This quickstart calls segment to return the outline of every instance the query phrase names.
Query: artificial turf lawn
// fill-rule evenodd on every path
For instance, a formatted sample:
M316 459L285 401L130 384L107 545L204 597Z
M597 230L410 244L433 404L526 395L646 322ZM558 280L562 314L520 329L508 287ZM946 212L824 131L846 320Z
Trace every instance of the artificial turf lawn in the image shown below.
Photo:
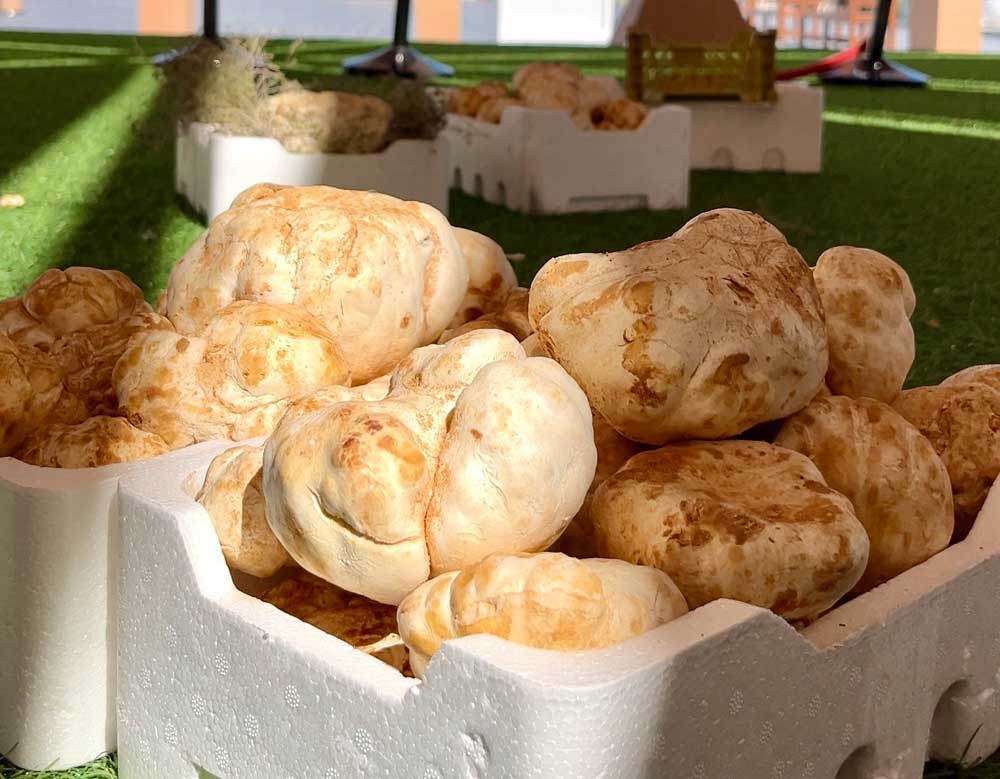
M492 235L510 252L526 255L516 270L524 283L548 257L569 252L617 249L668 235L691 216L712 207L731 206L755 210L776 224L811 264L830 245L853 244L878 248L907 268L917 293L917 358L910 384L931 383L969 364L1000 361L1000 182L1000 57L912 55L897 58L934 76L931 90L828 89L823 175L692 173L690 206L687 210L532 217L513 213L455 193L451 205L451 222ZM147 58L178 43L169 39L0 33L0 85L4 122L0 130L0 192L22 193L28 205L0 212L0 297L18 293L44 269L81 263L125 270L153 300L162 288L170 268L203 227L173 193L173 122ZM623 75L621 50L426 46L423 50L456 66L460 83L507 78L520 64L541 58L568 59L593 74ZM338 73L341 58L367 50L370 45L347 42L309 42L296 49L289 73L303 81ZM1000 778L1000 759L963 771L936 765L927 777ZM44 775L50 779L104 779L115 776L113 761L103 761L80 771ZM780 53L782 66L813 61L818 53ZM16 771L0 762L0 779L28 779L38 774ZM281 64L290 47L278 41L271 46Z

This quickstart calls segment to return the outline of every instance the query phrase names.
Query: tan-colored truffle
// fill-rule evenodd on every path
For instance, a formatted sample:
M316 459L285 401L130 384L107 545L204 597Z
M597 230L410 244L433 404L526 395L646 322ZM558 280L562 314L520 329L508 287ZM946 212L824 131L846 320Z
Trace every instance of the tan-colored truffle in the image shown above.
M533 551L546 548L558 537L581 505L596 464L589 408L582 392L556 363L545 358L526 358L517 340L497 330L476 330L443 345L419 348L398 366L391 379L389 395L381 401L345 401L308 415L282 420L266 445L264 475L268 522L283 545L301 566L342 588L394 605L432 574L463 567L494 551Z
M452 229L442 214L427 204L403 201L386 195L324 187L287 187L262 183L237 196L231 208L214 219L205 233L174 268L157 310L170 319L182 335L199 335L218 312L236 300L295 305L320 320L343 351L355 382L363 383L388 372L414 348L436 341L458 311L469 285L468 268Z
M524 288L515 288L510 293L501 309L477 318L457 327L446 330L439 339L438 343L443 344L462 334L479 329L497 329L511 334L520 341L526 339L532 332L528 315L528 290Z
M596 490L591 507L598 549L604 555L659 568L673 579L693 609L719 598L729 598L767 608L790 620L813 618L831 607L857 584L868 562L869 540L848 499L826 486L821 473L808 458L790 450L751 440L675 444L637 455Z
M623 98L613 101L597 109L594 114L595 126L600 130L633 130L638 128L648 116L648 110L644 104Z
M965 379L958 379L959 374L937 386L920 387L902 392L893 403L893 408L916 427L930 442L947 468L953 492L956 530L955 539L963 539L972 527L1000 470L1000 391L993 386L991 371L980 374L980 380L969 380L978 374L965 372Z
M837 396L818 399L786 421L774 444L802 453L813 461L830 487L849 498L857 516L867 531L871 546L867 569L855 589L864 592L931 557L948 546L954 527L954 511L948 472L928 440L911 424L885 404L872 399Z
M452 113L473 117L477 116L485 103L494 100L508 98L508 87L501 82L483 82L475 86L456 89L451 92L451 98L450 109Z
M416 675L422 676L431 657L444 641L478 633L486 633L533 647L557 650L580 650L606 647L639 635L687 613L687 603L669 577L652 568L630 565L617 560L576 560L559 553L493 555L466 569L445 574L422 584L400 604L398 612L399 633L410 649L410 662Z
M237 446L224 451L213 459L196 499L206 510L218 535L225 558L230 567L259 578L268 578L293 561L267 525L262 487L263 444L256 446Z
M488 99L481 104L475 116L478 120L494 124L500 124L504 113L508 107L523 106L524 102L518 98L508 97L497 97Z
M89 468L148 459L166 453L170 449L160 436L140 430L121 417L95 416L73 425L61 424L49 424L37 430L27 437L17 455L22 461L39 466L57 468Z
M642 446L622 436L596 413L593 418L594 435L597 454L597 468L583 505L552 549L577 558L593 558L599 554L594 537L593 521L591 515L591 503L596 489L621 468L632 457L642 451Z
M393 110L383 99L369 95L359 95L334 91L315 92L303 89L281 92L268 98L267 105L271 136L277 139L288 151L304 153L364 154L378 152L386 146L393 117Z
M907 274L899 265L884 255L869 249L842 246L829 249L820 256L813 274L824 308L829 341L829 365L826 380L834 394L873 398L890 404L901 389L914 359L915 351L914 335L910 320L915 304L915 295Z
M33 347L21 345L0 333L0 457L10 455L17 451L30 433L45 424L59 403L64 392L63 373L57 363L48 355Z
M168 330L146 330L134 337L114 369L113 380L121 409L137 427L162 436L172 448L215 439L242 440L270 433L292 398L326 385L351 383L345 359L336 342L319 321L294 305L273 305L240 301L218 312L201 336L188 337Z
M305 571L298 571L289 578L261 594L260 599L293 616L404 672L408 670L407 651L401 640L392 641L397 632L396 609L344 591Z
M516 275L501 246L488 237L470 230L455 227L454 232L467 266L469 281L465 296L457 312L449 324L449 330L488 314L503 310L508 297L517 286Z
M808 267L777 229L756 214L724 208L697 216L670 238L646 243L620 253L567 255L549 261L536 276L530 290L529 315L543 348L581 384L595 410L624 436L650 445L678 439L732 437L764 421L782 418L803 408L820 389L827 367L827 338L820 301Z

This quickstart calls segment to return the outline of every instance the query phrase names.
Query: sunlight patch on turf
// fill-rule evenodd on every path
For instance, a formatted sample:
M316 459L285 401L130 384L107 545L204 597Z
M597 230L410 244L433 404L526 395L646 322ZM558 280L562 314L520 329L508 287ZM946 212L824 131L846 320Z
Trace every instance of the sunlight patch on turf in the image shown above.
M144 116L150 91L150 80L156 78L149 69L135 71L118 90L77 118L39 148L26 160L0 180L0 191L20 193L27 200L24 207L0 214L0 233L15 237L6 243L4 261L0 263L0 298L19 293L24 277L33 278L48 268L60 265L61 257L55 256L63 239L75 229L81 205L91 203L98 195L104 182L114 169L119 155L127 147L133 124ZM34 259L26 267L18 261L20 225L34 224L43 215L47 215L49 228L31 235L30 246L23 246ZM53 179L53 171L72 169L72 175ZM121 111L121 105L129 106L131 110Z
M961 79L933 78L928 85L931 90L936 91L969 93L993 95L1000 95L1000 81L969 80Z
M28 69L37 68L72 68L105 66L112 62L116 64L145 64L149 59L141 55L124 58L116 58L112 60L96 58L76 57L52 58L36 58L16 60L12 59L0 59L0 70Z
M840 110L826 110L823 115L824 120L828 123L894 130L904 132L922 133L996 141L1000 141L1000 123L996 123L965 119L948 119L940 117L890 112L855 112Z
M124 47L118 47L64 43L54 43L39 41L26 41L0 40L0 50L42 52L66 54L99 55L126 55L131 53L131 49Z

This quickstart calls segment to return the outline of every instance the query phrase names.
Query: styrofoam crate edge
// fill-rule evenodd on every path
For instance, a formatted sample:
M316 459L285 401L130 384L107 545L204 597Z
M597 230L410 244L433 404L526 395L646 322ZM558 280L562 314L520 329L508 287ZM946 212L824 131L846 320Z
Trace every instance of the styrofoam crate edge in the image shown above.
M449 156L447 140L440 136L434 140L403 139L395 141L382 152L370 154L345 154L297 153L288 151L274 138L227 135L204 123L193 123L177 130L175 186L178 192L209 220L228 209L234 198L249 187L262 182L299 186L326 185L349 189L378 191L404 199L427 203L448 214Z
M769 611L721 600L623 645L590 653L552 653L509 644L490 636L473 636L446 644L433 660L423 685L408 681L340 643L234 590L206 514L178 489L185 470L177 463L155 477L160 490L132 477L122 480L123 576L120 713L122 779L196 779L198 767L224 779L260 777L409 776L459 777L722 776L737 763L750 775L832 778L848 760L852 776L919 777L929 744L940 757L958 757L975 731L967 758L987 754L1000 744L998 678L1000 630L982 618L1000 597L1000 558L993 528L1000 516L1000 491L995 489L971 537L887 584L831 612L800 635ZM159 593L161 607L153 614L138 611L150 592ZM191 470L207 466L204 456L188 462Z
M584 131L574 126L566 112L509 107L497 125L462 116L449 115L445 131L452 153L452 184L467 193L513 210L530 213L558 213L647 207L653 209L683 208L687 206L690 168L691 116L689 109L678 106L661 106L653 109L640 127L630 131Z
M693 169L717 169L749 172L774 171L789 173L819 173L822 168L822 150L824 93L821 88L810 86L803 82L786 82L776 84L778 99L773 103L746 103L735 101L688 101L681 103L692 112L691 165Z

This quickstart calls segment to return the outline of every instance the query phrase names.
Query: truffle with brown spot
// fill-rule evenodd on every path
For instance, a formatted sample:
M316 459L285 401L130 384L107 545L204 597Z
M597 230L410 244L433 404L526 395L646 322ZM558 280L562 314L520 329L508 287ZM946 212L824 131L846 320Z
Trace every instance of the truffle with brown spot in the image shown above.
M65 392L63 371L51 356L33 347L20 344L0 333L0 457L12 455L19 449L27 436L47 422L62 400Z
M407 650L397 633L396 608L344 591L305 571L299 570L280 583L262 593L259 598L288 614L334 636L362 652L372 655L402 672L408 671Z
M189 337L169 330L146 330L134 337L114 368L113 381L121 409L138 428L161 435L172 448L217 439L243 440L270 433L292 398L327 385L351 383L346 359L329 331L301 307L238 301L217 313L200 335Z
M174 267L157 310L171 320L182 336L199 336L219 312L236 301L296 306L322 323L342 351L355 381L363 383L388 372L416 347L435 342L455 316L470 285L467 265L453 230L443 215L431 206L376 193L337 189L323 186L292 187L260 183L239 195L229 209L212 220L208 229Z
M659 568L672 577L692 609L723 597L767 608L789 620L812 619L828 609L855 586L867 567L869 539L849 500L826 485L818 468L804 455L766 443L749 441L679 443L636 455L596 490L591 508L598 550L604 555Z
M774 444L802 453L813 461L829 486L849 498L870 539L870 553L866 571L854 589L864 592L931 557L948 546L954 527L954 510L948 472L929 442L918 430L887 405L873 399L838 396L818 399L786 421Z
M829 365L826 380L833 394L872 398L889 403L899 394L914 360L915 352L914 334L910 320L917 301L907 273L890 258L873 250L846 246L826 250L817 261L813 276L824 307L829 343Z
M779 231L756 214L724 208L695 217L671 237L614 253L568 255L550 260L537 275L530 289L529 316L542 347L570 373L585 390L595 411L624 436L653 446L677 439L711 439L732 437L762 422L783 418L803 408L820 389L827 369L827 337L820 300L807 265Z
M497 329L511 334L521 342L532 334L528 313L528 304L529 294L527 289L518 287L510 291L504 303L502 308L479 317L457 327L446 330L439 339L438 343L443 344L465 333L480 329Z
M901 392L892 407L926 436L947 467L954 499L956 529L955 540L963 539L972 527L1000 470L1000 373L998 366L981 366L962 371L936 386L919 387Z
M493 551L519 552L545 549L560 535L582 503L596 465L589 407L581 390L557 364L547 358L527 358L515 337L497 330L474 330L447 343L418 349L399 365L391 378L389 395L380 401L345 401L305 415L283 419L266 444L264 463L264 486L268 524L300 566L344 589L394 605L429 576L470 565Z
M17 456L26 463L45 467L70 469L99 467L108 465L138 461L158 456L170 450L167 443L158 435L140 430L121 417L95 416L76 424L52 424L44 426L28 436Z
M217 455L211 463L196 499L205 509L211 520L218 536L226 561L230 567L259 578L268 578L293 561L267 525L262 486L263 444L256 446L248 445L233 447Z
M558 553L494 554L465 569L441 575L420 586L400 604L398 612L399 633L409 648L411 666L418 677L424 674L428 662L444 641L485 632L527 646L556 650L579 650L603 648L640 635L685 614L689 608L674 582L660 571L615 560L592 559L580 561Z

